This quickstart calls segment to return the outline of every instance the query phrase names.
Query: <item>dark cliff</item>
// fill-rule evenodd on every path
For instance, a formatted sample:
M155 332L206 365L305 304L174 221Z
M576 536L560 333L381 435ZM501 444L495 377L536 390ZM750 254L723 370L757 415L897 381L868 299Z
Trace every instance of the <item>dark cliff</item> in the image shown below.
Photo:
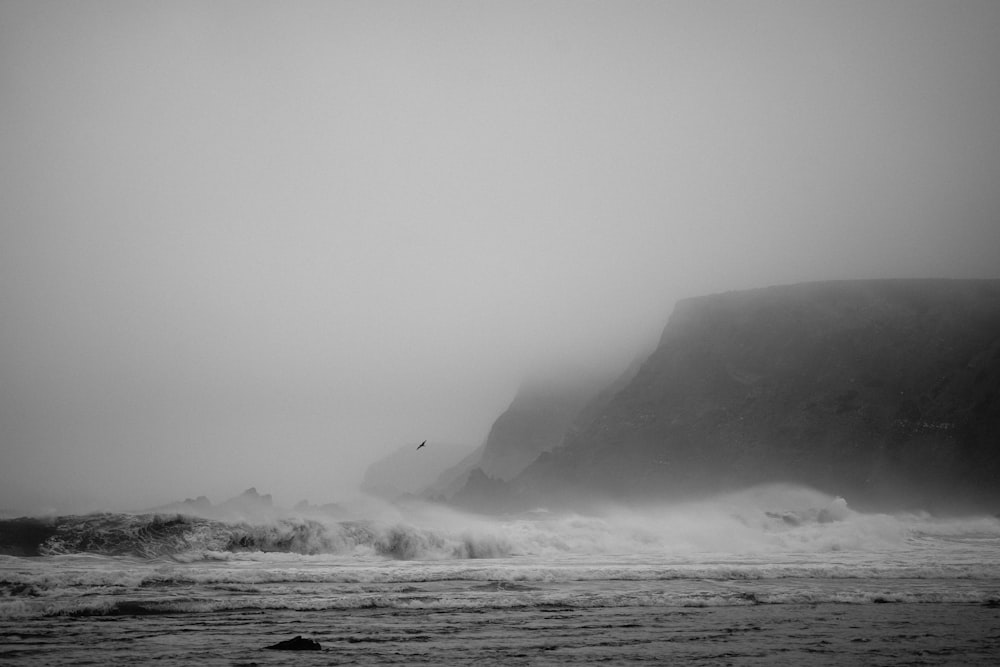
M557 376L532 379L521 386L510 406L494 423L487 437L479 467L489 477L508 480L520 473L543 452L560 445L577 416L597 394L607 379L576 372Z
M922 507L932 509L1000 508L1000 280L896 280L812 283L714 295L678 302L658 347L627 386L616 394L586 427L567 435L561 448L545 454L510 483L511 497L530 503L601 497L616 499L679 498L774 481L796 482L845 496L854 506L876 508Z
M487 511L498 503L502 504L508 487L503 483L518 475L543 453L560 445L568 434L572 434L590 414L610 398L606 395L609 378L601 373L564 369L530 379L522 384L508 409L497 418L481 448L457 466L445 471L425 493L426 497L447 499L454 504L470 509ZM609 386L616 387L621 380Z

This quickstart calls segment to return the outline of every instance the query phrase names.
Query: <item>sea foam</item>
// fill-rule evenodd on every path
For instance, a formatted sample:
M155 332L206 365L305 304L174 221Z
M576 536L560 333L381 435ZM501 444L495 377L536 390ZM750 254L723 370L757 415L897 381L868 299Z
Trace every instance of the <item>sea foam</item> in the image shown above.
M888 552L920 538L977 535L988 542L1000 536L1000 520L993 517L942 519L923 514L872 514L853 511L845 500L796 487L768 486L697 502L630 507L608 506L592 514L555 514L540 510L515 516L485 517L427 503L396 507L387 515L349 520L295 516L231 522L185 515L113 514L61 517L50 520L18 520L16 536L10 522L0 522L0 530L15 536L2 540L8 554L35 553L47 556L87 554L182 561L281 558L279 554L403 560L449 560L566 555L654 554L678 556L715 553L774 554L805 552ZM24 521L39 523L26 531Z

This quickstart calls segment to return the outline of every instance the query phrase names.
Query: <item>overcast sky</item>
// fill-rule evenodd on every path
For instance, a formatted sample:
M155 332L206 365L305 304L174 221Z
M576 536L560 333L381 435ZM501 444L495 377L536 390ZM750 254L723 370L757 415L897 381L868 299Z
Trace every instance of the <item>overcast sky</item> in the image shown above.
M677 298L808 280L884 277L999 277L1000 253L1000 3L963 1L679 2L666 1L254 2L0 1L0 511L77 507L137 507L205 493L217 502L252 485L281 504L334 502L352 494L366 465L391 449L423 440L479 445L525 375L539 368L587 362L618 369L656 341Z

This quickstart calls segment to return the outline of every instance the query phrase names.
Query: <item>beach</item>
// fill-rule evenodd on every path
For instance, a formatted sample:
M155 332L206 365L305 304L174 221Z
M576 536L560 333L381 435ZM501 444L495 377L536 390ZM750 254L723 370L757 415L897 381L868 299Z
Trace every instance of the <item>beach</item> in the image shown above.
M490 665L675 663L717 665L858 665L995 665L1000 655L1000 608L978 604L893 603L873 605L823 603L710 607L630 607L413 610L379 609L308 611L247 610L198 614L130 615L36 620L13 627L4 622L0 663L14 665L141 664L176 665L281 665L370 664ZM266 650L262 647L300 634L320 642L322 650L294 653Z
M152 664L167 665L372 664L506 665L519 664L739 664L992 665L1000 662L1000 519L988 516L938 518L925 514L877 514L851 511L841 499L808 495L803 509L760 510L745 499L595 515L538 515L502 518L474 516L428 506L390 519L341 521L286 517L253 523L144 515L71 516L46 524L49 536L39 545L7 543L9 550L39 555L0 555L0 665ZM319 643L322 650L291 653L264 648L299 635ZM9 535L15 522L0 522Z

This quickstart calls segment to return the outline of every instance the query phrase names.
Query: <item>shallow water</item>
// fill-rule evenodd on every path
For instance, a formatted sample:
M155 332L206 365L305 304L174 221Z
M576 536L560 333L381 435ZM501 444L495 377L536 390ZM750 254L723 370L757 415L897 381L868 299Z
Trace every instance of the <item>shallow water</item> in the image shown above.
M897 603L870 605L824 603L684 608L662 606L571 608L547 607L423 610L384 608L315 611L247 610L189 614L141 615L35 619L15 625L3 623L2 664L76 665L87 664L233 665L322 664L551 664L696 662L702 664L800 665L805 664L972 664L995 665L1000 655L1000 609L983 605ZM323 645L320 652L285 653L261 648L296 635L308 636Z

